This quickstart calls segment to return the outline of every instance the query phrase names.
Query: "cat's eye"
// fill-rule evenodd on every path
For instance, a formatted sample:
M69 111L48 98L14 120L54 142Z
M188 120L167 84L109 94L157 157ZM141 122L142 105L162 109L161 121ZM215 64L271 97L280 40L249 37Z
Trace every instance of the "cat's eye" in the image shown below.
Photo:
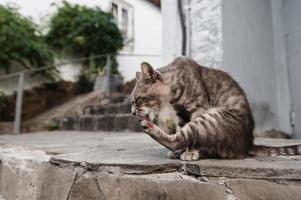
M142 102L146 102L154 99L156 97L152 95L148 95L150 96L140 96L136 98L135 103L137 105L141 104Z
M139 97L136 98L135 103L137 106L140 102L141 104L141 101L143 98L139 96Z
M140 96L136 98L138 99L135 100L135 104L138 105L142 103L144 101L148 99L145 97Z

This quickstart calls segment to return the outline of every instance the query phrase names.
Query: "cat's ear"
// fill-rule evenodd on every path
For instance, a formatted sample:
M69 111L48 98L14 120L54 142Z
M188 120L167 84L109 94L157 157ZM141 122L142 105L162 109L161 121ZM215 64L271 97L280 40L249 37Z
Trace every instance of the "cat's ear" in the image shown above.
M152 78L153 72L154 74L154 70L153 68L150 64L146 62L142 62L141 65L141 69L142 75L144 79L148 79Z
M136 72L136 81L138 81L141 77L141 72Z
M159 72L154 70L152 66L148 63L146 62L142 62L141 64L141 68L143 79L152 79L153 81L162 80L162 76Z

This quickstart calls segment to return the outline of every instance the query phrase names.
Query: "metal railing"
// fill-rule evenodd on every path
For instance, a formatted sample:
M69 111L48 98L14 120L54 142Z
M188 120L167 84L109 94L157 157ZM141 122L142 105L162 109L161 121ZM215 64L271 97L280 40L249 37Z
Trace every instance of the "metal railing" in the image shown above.
M21 133L22 113L23 96L25 81L25 75L29 73L41 72L42 71L48 70L72 63L77 63L90 60L93 59L106 58L105 69L106 73L105 74L105 95L109 98L111 93L110 88L110 82L111 66L112 56L126 56L149 57L158 57L161 55L149 54L101 54L103 55L98 55L87 57L83 57L75 59L68 60L67 62L62 62L57 64L49 65L41 67L28 69L23 71L13 73L6 75L0 76L0 80L8 79L9 78L18 77L17 90L16 88L17 93L16 98L15 112L14 121L14 128L13 133L19 134Z
M29 73L33 73L47 70L71 63L76 63L86 61L91 59L104 58L106 57L106 61L105 68L107 73L106 74L106 82L105 80L106 86L105 85L106 90L105 93L109 98L110 94L110 86L109 88L110 80L110 74L111 68L110 70L112 54L102 54L104 55L99 55L69 60L68 62L63 62L58 64L50 65L45 66L37 68L33 68L26 70L9 74L8 75L0 76L0 80L14 77L18 77L17 91L16 100L15 110L14 127L14 133L19 134L21 133L22 112L23 96L25 80L25 74Z

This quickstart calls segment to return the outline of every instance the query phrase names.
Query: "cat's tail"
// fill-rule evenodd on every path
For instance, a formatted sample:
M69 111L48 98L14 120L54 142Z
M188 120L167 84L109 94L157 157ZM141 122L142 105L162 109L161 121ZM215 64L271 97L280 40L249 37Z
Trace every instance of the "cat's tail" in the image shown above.
M268 156L287 155L301 155L301 145L295 145L276 147L260 145L253 145L248 153L248 155L253 156Z

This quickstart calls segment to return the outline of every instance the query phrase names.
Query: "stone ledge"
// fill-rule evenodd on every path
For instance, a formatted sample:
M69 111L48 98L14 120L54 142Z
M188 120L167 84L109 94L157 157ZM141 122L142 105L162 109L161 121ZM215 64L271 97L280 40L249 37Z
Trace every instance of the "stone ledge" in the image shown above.
M167 150L162 147L145 134L128 132L127 134L111 133L79 132L50 132L19 135L6 135L0 136L0 194L6 199L53 199L57 200L64 199L151 199L244 199L258 199L259 194L264 199L280 199L284 197L288 199L299 199L301 189L301 156L255 157L239 160L228 160L208 159L192 162L182 162L178 160L171 160L166 158ZM301 144L301 140L271 140L261 139L255 142L262 144L280 145L289 144Z
M201 164L199 160L198 162L185 163L185 167L186 173L193 175L202 176L202 175L207 176L218 177L220 176L236 178L266 179L282 179L297 180L301 180L301 161L300 156L293 158L283 157L279 157L275 158L249 158L241 160L202 160Z
M137 120L132 114L125 113L122 113L118 114L109 114L93 116L80 116L58 117L53 119L53 121L57 122L61 130L67 130L88 131L115 131L124 132L124 130L140 132L141 130L140 126Z
M74 167L82 167L91 170L112 170L116 167L124 173L145 174L149 173L178 171L181 170L188 174L199 176L218 176L242 178L290 179L295 180L301 180L301 156L254 157L251 157L241 160L204 159L192 162L184 162L177 160L167 159L166 155L168 151L144 133L135 133L129 132L121 134L115 133L76 132L69 131L63 132L56 132L39 133L22 135L8 135L0 136L1 155L10 155L22 158L21 156L30 157L34 160L43 158L37 156L45 151L49 158L49 162L59 166ZM301 144L300 140L260 139L256 139L256 143L271 145L275 146L280 145Z

